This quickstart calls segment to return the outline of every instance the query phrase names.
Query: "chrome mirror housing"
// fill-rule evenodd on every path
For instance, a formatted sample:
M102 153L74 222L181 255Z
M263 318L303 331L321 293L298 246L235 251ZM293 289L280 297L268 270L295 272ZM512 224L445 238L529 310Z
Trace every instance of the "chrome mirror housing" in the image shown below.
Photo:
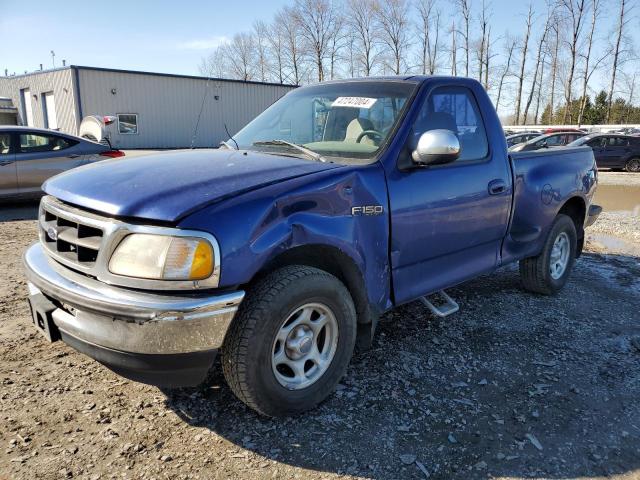
M412 159L415 164L425 165L432 164L442 164L452 162L458 158L461 150L459 141L455 133L450 130L442 129L437 129L424 132L420 137L416 148L412 153Z

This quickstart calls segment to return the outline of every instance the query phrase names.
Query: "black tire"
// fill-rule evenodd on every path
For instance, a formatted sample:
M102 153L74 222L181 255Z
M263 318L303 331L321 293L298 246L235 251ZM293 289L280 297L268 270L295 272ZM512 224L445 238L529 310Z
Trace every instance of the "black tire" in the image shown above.
M289 266L277 270L267 275L250 288L226 336L222 351L222 363L224 376L233 393L249 407L266 416L279 417L295 415L313 408L329 396L345 373L353 352L356 336L357 319L353 301L347 289L336 277L322 270L305 266ZM294 390L287 389L277 380L272 368L273 347L276 336L286 319L301 306L311 302L321 303L330 308L337 320L338 336L335 353L326 371L313 383L305 388Z
M637 158L632 158L628 160L625 166L625 170L628 172L636 173L640 172L640 158L635 157Z
M563 288L567 281L574 263L576 255L577 239L576 227L573 221L569 216L559 213L553 223L544 245L542 252L538 256L523 259L519 263L519 269L522 282L525 289L532 292L548 295L555 294ZM551 253L555 241L563 232L568 236L570 251L568 261L563 274L557 279L553 278L550 271Z

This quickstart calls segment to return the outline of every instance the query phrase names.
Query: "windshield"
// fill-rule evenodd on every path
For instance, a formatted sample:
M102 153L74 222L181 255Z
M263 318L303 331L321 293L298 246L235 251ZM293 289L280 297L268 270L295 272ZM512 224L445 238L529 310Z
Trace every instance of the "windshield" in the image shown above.
M574 147L581 146L588 142L590 140L594 138L595 137L589 136L583 136L567 144L568 147Z
M233 137L240 149L296 156L313 160L329 160L344 163L370 163L385 145L403 113L408 101L416 87L416 83L379 80L323 84L297 89L280 99Z

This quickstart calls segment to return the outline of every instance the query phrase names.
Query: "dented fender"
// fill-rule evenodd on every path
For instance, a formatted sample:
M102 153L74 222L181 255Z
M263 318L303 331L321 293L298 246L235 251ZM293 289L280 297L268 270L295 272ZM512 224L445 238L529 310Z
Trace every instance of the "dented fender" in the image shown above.
M369 302L380 312L392 307L391 298L389 259L389 217L387 192L383 167L377 162L369 165L344 166L271 185L224 201L201 210L183 219L179 227L207 231L215 236L220 246L221 267L220 288L247 284L263 269L281 254L293 248L305 246L323 246L335 248L350 258L360 271Z

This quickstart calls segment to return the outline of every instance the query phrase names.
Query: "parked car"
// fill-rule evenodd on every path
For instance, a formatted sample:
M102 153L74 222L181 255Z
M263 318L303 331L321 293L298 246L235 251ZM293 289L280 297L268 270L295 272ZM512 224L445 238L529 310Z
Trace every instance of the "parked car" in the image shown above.
M520 152L537 150L545 148L564 146L585 135L583 132L559 132L557 133L546 134L535 137L527 142L509 147L509 152Z
M616 170L625 170L629 172L640 172L640 138L632 136L607 134L597 134L582 137L567 145L568 147L587 146L592 147L598 168L610 168Z
M598 180L592 149L585 147L508 155L502 129L494 107L480 83L471 79L415 76L335 81L294 89L266 110L219 149L176 152L101 163L60 175L46 182L40 215L40 241L29 248L24 258L29 285L29 299L36 327L50 342L58 338L123 375L147 383L170 386L196 385L204 380L219 351L224 374L233 392L250 407L270 417L294 414L313 408L330 394L345 373L355 345L369 347L380 314L419 298L435 315L446 316L459 308L442 290L519 260L524 289L543 294L555 294L564 286L584 243L585 228L595 221L601 208L591 204ZM432 301L435 292L443 293L444 306Z
M517 133L510 135L506 137L507 147L509 147L523 143L528 141L541 135L539 132L529 132L525 132Z
M73 168L100 160L124 156L123 152L100 144L77 137L50 130L16 126L0 126L0 198L8 198L15 199L35 197L42 195L42 184L49 178L59 173Z
M568 132L586 133L586 131L582 129L576 128L569 128L553 127L549 127L551 128L547 128L541 133L544 134Z

